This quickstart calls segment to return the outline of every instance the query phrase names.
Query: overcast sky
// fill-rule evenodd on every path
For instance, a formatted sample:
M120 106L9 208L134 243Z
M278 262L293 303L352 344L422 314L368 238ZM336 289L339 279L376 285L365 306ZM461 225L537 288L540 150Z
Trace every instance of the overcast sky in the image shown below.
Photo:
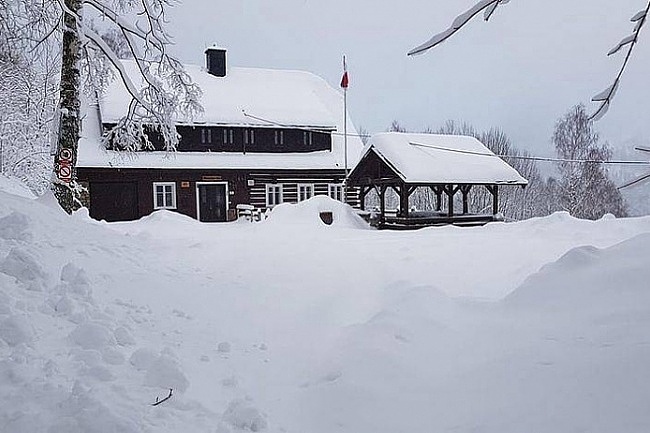
M590 110L596 109L588 100L611 83L623 59L622 55L607 58L606 53L634 28L628 19L647 4L641 0L514 0L500 8L488 23L477 20L439 47L421 56L407 57L407 51L447 27L455 16L475 3L471 0L413 0L395 1L373 0L186 0L170 14L171 28L176 40L175 54L187 63L202 64L204 47L214 43L227 48L229 64L235 66L305 70L318 74L337 87L341 76L341 56L346 53L351 77L349 92L349 112L356 126L374 132L385 131L394 119L413 130L438 127L448 119L467 121L479 128L501 127L519 147L541 154L552 154L550 139L555 121L573 105L584 101ZM646 27L609 114L597 126L603 137L616 146L648 139L650 119L650 27Z

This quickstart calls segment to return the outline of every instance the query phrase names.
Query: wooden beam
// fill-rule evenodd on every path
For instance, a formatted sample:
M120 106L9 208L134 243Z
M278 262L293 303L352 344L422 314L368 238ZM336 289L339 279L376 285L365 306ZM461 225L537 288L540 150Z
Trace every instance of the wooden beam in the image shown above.
M409 198L417 188L417 186L409 186L408 191Z

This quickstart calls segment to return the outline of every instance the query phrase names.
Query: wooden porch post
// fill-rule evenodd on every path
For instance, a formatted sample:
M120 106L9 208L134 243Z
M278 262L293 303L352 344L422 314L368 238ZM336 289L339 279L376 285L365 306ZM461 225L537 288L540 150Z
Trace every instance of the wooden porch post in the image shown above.
M449 217L453 217L454 209L454 190L453 185L449 184L444 186L444 191L448 198L448 215Z
M380 225L383 225L385 221L385 193L387 188L385 185L381 185L380 188Z
M498 213L499 204L498 197L498 185L486 185L486 187L491 194L493 199L492 202L492 214L495 215Z
M463 204L463 214L467 214L468 212L468 195L472 187L472 185L464 185L460 187L460 189L462 194Z
M360 187L359 198L359 202L360 208L361 210L365 210L365 200L367 193L369 190L365 188L369 188L371 187L362 186Z
M439 212L441 211L442 201L442 192L441 187L436 185L437 186L430 186L431 190L435 193L436 197L436 211Z
M409 207L409 195L408 191L409 189L407 185L404 183L400 185L399 193L400 201L400 216L404 217L408 217Z

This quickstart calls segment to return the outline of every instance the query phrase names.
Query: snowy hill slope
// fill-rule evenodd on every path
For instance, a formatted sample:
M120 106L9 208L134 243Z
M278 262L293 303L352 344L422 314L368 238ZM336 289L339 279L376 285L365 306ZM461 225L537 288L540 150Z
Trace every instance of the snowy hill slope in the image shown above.
M0 192L0 432L323 432L469 431L494 432L637 432L650 430L648 375L643 370L650 360L648 278L650 218L582 222L564 214L513 224L495 224L475 229L439 228L402 233L362 230L340 210L342 225L319 226L316 210L328 204L316 201L284 209L266 223L203 224L165 211L132 223L109 224L94 222L81 213L69 218L53 206ZM173 397L156 407L150 405L170 392Z

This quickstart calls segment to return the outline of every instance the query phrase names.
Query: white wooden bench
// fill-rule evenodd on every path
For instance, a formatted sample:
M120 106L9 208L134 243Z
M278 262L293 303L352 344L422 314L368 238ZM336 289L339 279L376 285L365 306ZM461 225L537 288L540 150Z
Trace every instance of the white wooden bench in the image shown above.
M251 222L255 220L257 213L255 210L254 206L247 204L236 204L237 215L237 219L242 218L246 219Z

